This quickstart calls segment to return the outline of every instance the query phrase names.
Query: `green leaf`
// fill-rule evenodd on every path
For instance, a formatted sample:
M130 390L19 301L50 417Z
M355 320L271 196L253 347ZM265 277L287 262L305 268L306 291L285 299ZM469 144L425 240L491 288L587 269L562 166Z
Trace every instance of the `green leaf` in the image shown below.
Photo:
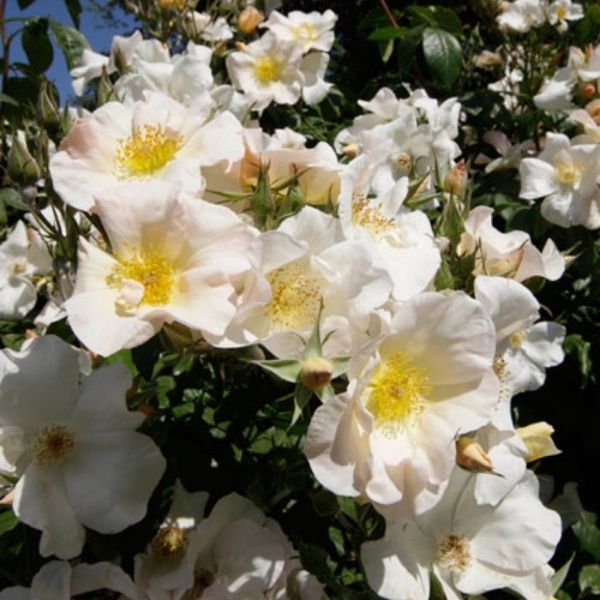
M19 521L12 510L8 509L0 513L0 536L9 531L15 528L19 523Z
M65 0L65 4L71 18L76 28L79 29L80 23L80 15L82 11L81 4L79 0Z
M391 27L391 26L375 30L369 35L367 39L371 41L387 41L392 39L403 38L407 33L409 29L402 27Z
M410 70L415 60L416 50L421 43L423 37L424 27L420 26L412 29L396 44L396 54L399 71L399 76L405 76Z
M283 359L279 360L260 360L252 361L253 363L274 374L278 377L284 380L292 383L296 382L302 365L301 361L290 359Z
M21 40L23 48L31 66L36 72L41 73L45 72L50 66L53 60L53 49L48 34L48 20L43 18L32 20L23 28Z
M17 107L20 105L19 104L15 99L8 95L0 92L0 102L3 102Z
M333 369L332 380L339 376L346 372L350 358L351 357L336 357L328 359L333 365Z
M52 21L49 26L54 35L57 44L63 53L69 70L73 69L81 64L81 59L84 49L91 49L90 45L86 38L78 31L71 27Z
M575 557L575 553L573 553L571 557L567 560L563 566L554 573L551 578L551 585L552 593L555 595L563 584L568 574L568 572Z
M416 5L410 5L407 9L408 14L417 20L431 27L437 27L439 24L433 11L429 8Z
M580 334L571 334L565 337L564 348L565 352L573 357L577 362L583 379L582 386L583 388L592 372L592 360L590 356L591 348L591 343L583 338Z
M18 210L24 211L28 211L30 210L26 203L22 199L20 194L15 190L11 188L4 188L0 190L0 200L5 206L9 206Z
M423 50L426 62L431 75L438 83L449 89L457 79L460 74L462 63L461 46L457 39L451 34L439 28L426 28L423 33Z
M592 555L596 560L600 560L600 531L596 524L597 517L594 513L583 511L580 520L573 526L573 530L580 543L582 549Z
M443 6L432 6L430 9L439 27L451 33L460 39L463 34L463 26L460 19L454 10Z
M584 566L579 572L578 581L581 592L583 592L589 589L593 595L600 594L600 565L596 564Z

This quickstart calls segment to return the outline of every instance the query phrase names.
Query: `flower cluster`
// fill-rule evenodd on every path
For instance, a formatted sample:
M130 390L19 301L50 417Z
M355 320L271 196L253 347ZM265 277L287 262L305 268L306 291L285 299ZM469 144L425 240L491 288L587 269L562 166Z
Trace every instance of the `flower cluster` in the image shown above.
M153 13L185 32L173 46L140 33L114 38L109 57L85 49L71 75L79 97L97 91L97 108L74 111L57 148L48 155L47 170L26 188L44 201L31 204L33 219L16 223L0 247L0 318L27 322L27 341L0 354L0 480L19 521L40 532L39 555L59 559L44 563L28 588L11 587L0 598L63 598L106 589L128 600L214 598L325 599L327 576L315 569L305 542L285 529L297 506L292 482L267 501L249 485L219 483L213 474L240 464L249 433L240 430L229 447L221 441L237 424L226 407L240 401L230 364L259 374L242 395L260 395L261 385L288 392L272 405L293 404L287 422L265 400L245 407L258 422L271 419L265 437L297 435L277 456L277 478L301 461L311 498L335 497L335 509L320 508L319 516L339 515L345 501L378 522L352 549L369 587L383 598L428 600L433 581L449 600L506 587L529 600L547 600L555 591L550 562L561 536L561 517L542 502L537 475L527 464L558 453L549 423L527 423L515 409L515 396L543 387L547 369L563 362L564 324L542 318L541 285L561 279L570 259L548 235L540 249L528 231L498 229L499 208L473 203L465 108L456 96L439 101L421 87L381 87L370 100L358 101L362 113L321 138L276 116L322 104L334 85L325 81L337 18L333 11L263 14L251 5L231 19L195 11L187 2L153 2ZM484 169L518 168L523 200L543 199L541 215L560 227L600 228L600 111L597 99L568 115L584 132L571 140L563 133L546 132L543 144L523 141L514 147L499 130L483 138L502 155ZM544 85L535 101L540 109L569 109L587 85L598 95L600 51L571 50L569 64ZM516 0L503 6L498 25L522 33L548 22L561 31L584 14L571 0ZM99 536L127 535L137 529L146 531L110 562L86 563ZM192 416L171 410L161 371L167 365L182 380ZM190 459L205 465L206 482L189 486L183 473ZM193 437L192 458L169 442L178 438ZM189 378L182 363L206 360ZM205 410L205 396L214 393L219 402ZM258 444L249 463L261 470Z

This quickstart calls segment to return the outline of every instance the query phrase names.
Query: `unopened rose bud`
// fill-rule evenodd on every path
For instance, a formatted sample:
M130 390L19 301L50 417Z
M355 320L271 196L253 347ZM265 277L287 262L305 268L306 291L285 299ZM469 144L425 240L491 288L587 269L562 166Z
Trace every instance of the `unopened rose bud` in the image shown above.
M521 428L517 428L516 432L526 445L527 449L527 454L525 458L526 462L532 462L548 456L554 456L561 452L555 445L551 437L555 430L549 423L541 421Z
M474 63L477 68L489 68L497 66L501 66L503 63L502 58L499 53L484 50L476 57Z
M187 4L187 0L156 0L156 4L160 9L165 10L176 9L177 11L181 11L185 8Z
M596 87L592 84L589 83L582 85L579 91L580 98L587 99L593 98L596 93Z
M306 388L312 391L319 391L331 382L333 374L333 365L327 359L320 357L314 357L308 359L302 363L299 375L300 380Z
M472 471L493 471L493 466L492 461L480 445L472 437L464 436L457 440L456 445L456 463L466 469Z
M465 163L462 159L458 164L453 167L444 179L444 189L454 195L461 196L463 192L465 184Z
M25 141L14 134L8 157L7 171L12 180L23 185L34 184L40 177L40 170L38 164L29 152Z
M253 6L248 6L238 15L238 30L245 35L252 35L256 30L258 25L264 20L264 14Z
M600 99L595 99L590 102L586 105L585 109L592 118L596 124L600 125Z
M351 159L356 157L358 153L359 149L358 145L354 143L352 143L343 147L342 152L344 155Z
M45 78L40 86L40 90L36 104L36 118L38 123L51 131L55 131L60 126L62 119L62 115L58 106L55 89Z
M14 498L15 493L13 488L13 490L11 490L5 495L1 498L0 499L0 506L7 507L13 506L12 505Z
M97 102L97 106L102 106L102 105L112 101L119 101L111 81L105 69L104 68L98 83L96 95Z

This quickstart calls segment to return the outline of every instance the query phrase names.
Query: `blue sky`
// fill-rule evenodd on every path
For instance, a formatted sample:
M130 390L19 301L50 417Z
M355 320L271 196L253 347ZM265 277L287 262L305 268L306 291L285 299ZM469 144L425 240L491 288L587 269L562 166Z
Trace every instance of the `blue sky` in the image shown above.
M110 48L111 41L114 34L121 34L127 31L116 31L108 27L97 14L86 10L86 0L80 0L84 9L81 15L81 23L80 30L86 37L95 51L102 52L107 52ZM63 0L35 0L32 5L23 11L19 9L17 0L8 0L6 17L43 16L67 25L73 26ZM56 84L62 101L74 95L71 86L71 80L62 53L55 47L53 64L45 75ZM10 62L27 62L19 36L11 44ZM133 17L120 13L118 17L131 24L130 29L134 27ZM11 23L8 25L9 33L21 27L19 23Z

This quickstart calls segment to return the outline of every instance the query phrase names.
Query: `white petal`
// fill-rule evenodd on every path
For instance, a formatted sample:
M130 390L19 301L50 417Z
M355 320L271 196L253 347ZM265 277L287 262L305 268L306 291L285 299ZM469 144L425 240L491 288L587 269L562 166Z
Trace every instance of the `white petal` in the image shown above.
M146 513L149 498L165 470L166 462L156 445L149 437L138 432L77 433L74 453L63 466L66 485L70 500L78 517L85 525L102 533L115 533L141 520Z
M49 556L53 554L64 559L74 558L80 554L85 540L85 531L73 509L68 494L60 467L42 466L31 464L26 471L16 486L13 506L15 513L20 520L34 528L42 530L39 551L42 556Z

